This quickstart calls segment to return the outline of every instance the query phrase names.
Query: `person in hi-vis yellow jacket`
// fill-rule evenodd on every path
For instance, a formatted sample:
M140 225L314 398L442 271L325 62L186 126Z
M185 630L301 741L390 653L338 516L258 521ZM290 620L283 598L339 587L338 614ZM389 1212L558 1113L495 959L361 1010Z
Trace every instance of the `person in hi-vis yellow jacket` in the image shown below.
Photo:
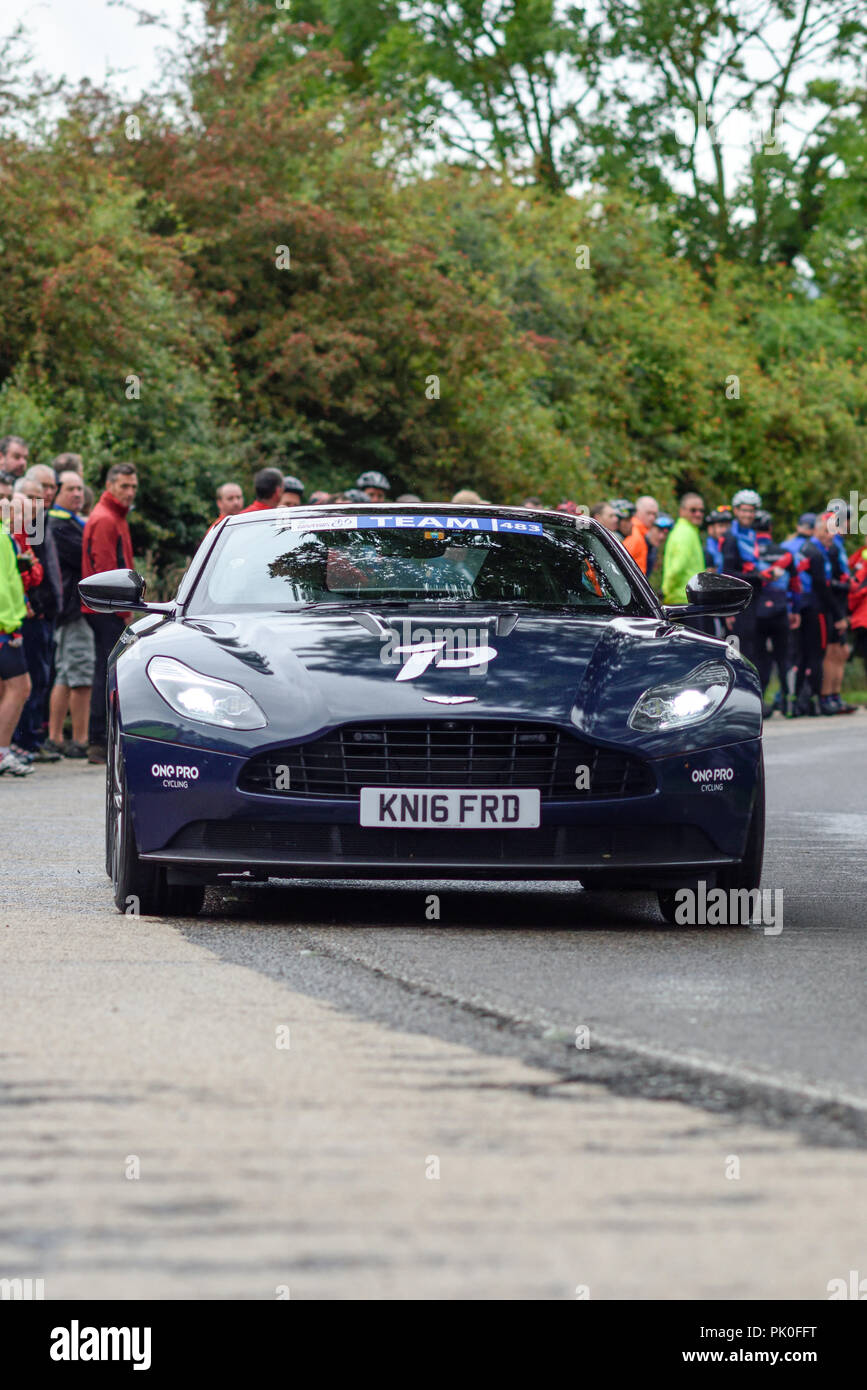
M681 498L678 518L667 539L663 556L662 593L664 604L686 604L686 584L689 579L707 567L700 529L704 515L703 499L697 493L688 493Z

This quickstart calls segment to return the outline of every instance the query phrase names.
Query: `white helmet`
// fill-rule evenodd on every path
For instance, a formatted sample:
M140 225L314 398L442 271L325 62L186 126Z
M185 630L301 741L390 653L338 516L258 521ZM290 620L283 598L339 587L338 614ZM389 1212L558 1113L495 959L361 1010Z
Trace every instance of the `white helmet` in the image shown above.
M736 508L742 505L751 505L759 509L762 504L762 499L759 493L753 490L747 489L742 489L735 494L732 500L732 506Z

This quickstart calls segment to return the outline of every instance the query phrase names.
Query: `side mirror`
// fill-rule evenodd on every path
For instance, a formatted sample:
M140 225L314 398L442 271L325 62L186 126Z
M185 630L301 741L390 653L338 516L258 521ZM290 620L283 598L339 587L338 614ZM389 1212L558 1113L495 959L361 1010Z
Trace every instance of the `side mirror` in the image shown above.
M134 570L118 569L96 574L80 581L78 588L80 597L87 606L96 612L107 613L137 610L168 613L174 610L174 604L148 604L143 599L146 583L144 577Z
M743 580L709 571L702 571L690 578L686 584L687 604L663 606L663 615L672 620L679 620L691 617L730 617L744 610L752 600L754 590L750 584Z

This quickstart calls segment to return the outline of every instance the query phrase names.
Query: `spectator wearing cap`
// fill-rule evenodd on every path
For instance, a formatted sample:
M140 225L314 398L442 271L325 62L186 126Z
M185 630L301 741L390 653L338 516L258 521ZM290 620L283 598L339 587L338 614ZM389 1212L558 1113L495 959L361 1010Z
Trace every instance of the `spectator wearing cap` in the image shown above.
M243 508L240 514L248 513L271 509L281 505L284 488L284 479L282 471L274 467L265 467L257 472L254 477L254 488L255 500L249 505Z
M726 506L714 508L707 518L707 531L705 541L705 552L706 568L721 574L723 567L723 543L733 520L731 509Z
M646 572L648 579L652 576L663 553L668 535L674 524L673 518L663 513L659 513L654 524L650 526L647 533L648 559ZM659 578L661 581L661 569Z
M623 542L630 536L632 529L632 520L635 510L634 504L626 499L620 498L612 500L610 504L616 513L617 521L615 532Z
M793 555L795 571L806 566L801 566L799 562L804 545L814 537L817 514L812 512L804 512L798 519L795 532L781 543L781 549ZM797 601L797 585L796 590L796 608L800 607Z
M756 594L760 593L765 584L785 576L784 568L770 565L762 559L755 528L756 513L762 506L761 496L753 489L742 489L732 498L733 520L723 543L723 572L751 583ZM750 660L758 665L757 604L753 601L736 617L726 619L726 625L738 638L742 652Z
M95 660L94 635L81 610L78 586L82 576L83 539L86 522L81 512L84 501L84 485L77 471L69 469L61 472L55 504L49 514L51 532L56 544L60 564L63 590L63 605L58 615L55 636L55 677L49 704L49 737L44 746L69 758L84 759L87 755L88 726ZM67 712L71 716L72 738L64 742L63 731Z
M138 485L137 470L131 462L114 464L107 472L103 493L84 525L82 553L82 578L116 569L134 569L134 555L127 517L136 497ZM108 658L128 622L132 620L132 612L95 613L82 600L81 609L93 633L95 654L89 725L88 762L96 764L105 763L107 747L107 702L106 683Z
M667 539L663 558L662 593L664 603L670 605L686 604L687 600L686 589L687 581L705 568L705 558L700 529L704 515L704 501L698 493L688 492L680 498L679 515Z
M386 501L391 488L388 478L382 473L375 470L363 472L356 481L355 487L365 492L370 503L381 503Z
M624 542L625 547L645 575L649 573L649 555L648 532L655 523L659 513L659 505L655 498L645 494L637 499L630 532Z
M285 507L295 507L303 505L304 499L304 484L296 477L290 475L285 477L283 481L283 491L281 505Z

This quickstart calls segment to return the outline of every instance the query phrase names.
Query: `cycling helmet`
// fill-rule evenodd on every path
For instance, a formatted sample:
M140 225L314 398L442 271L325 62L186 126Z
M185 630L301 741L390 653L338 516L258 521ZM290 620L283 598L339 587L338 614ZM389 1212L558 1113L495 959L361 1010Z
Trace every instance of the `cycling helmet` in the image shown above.
M610 504L620 520L625 520L629 519L634 515L635 509L635 505L626 499L612 499Z
M290 476L286 476L283 481L284 491L289 491L294 492L303 497L305 489L303 484L298 478Z
M732 506L736 508L742 505L751 505L757 508L761 508L762 502L761 495L756 491L748 489L742 489L735 494L732 500Z
M343 496L345 501L354 505L370 505L370 499L366 493L357 488L345 490ZM374 475L365 475L369 477Z
M733 519L731 508L727 506L722 506L713 510L706 518L706 523L709 524L731 523Z
M390 491L390 483L386 476L380 472L376 471L368 471L361 474L358 478L356 484L356 489L363 489L369 487L377 488L383 491Z
M772 523L772 515L766 510L759 509L756 513L755 521L757 529L764 531L770 530Z

